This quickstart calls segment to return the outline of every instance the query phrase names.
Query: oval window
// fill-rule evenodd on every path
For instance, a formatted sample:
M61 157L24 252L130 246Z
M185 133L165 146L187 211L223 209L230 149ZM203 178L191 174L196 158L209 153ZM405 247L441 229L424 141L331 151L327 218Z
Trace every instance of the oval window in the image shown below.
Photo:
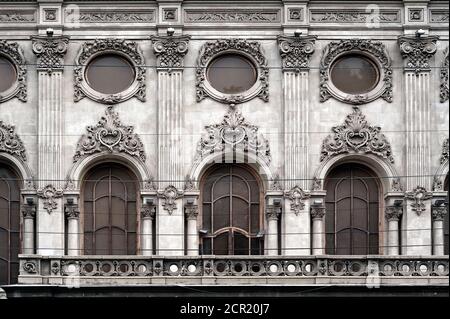
M126 59L120 56L112 54L104 54L106 55L101 55L93 59L87 66L85 74L87 82L92 88L98 92L105 94L116 94L124 91L132 85L135 79L135 73L133 65Z
M242 93L250 89L257 81L257 71L253 63L248 59L243 56L235 54L226 54L228 55L223 55L216 58L208 65L207 76L209 82L213 88L222 93L229 94L235 94Z
M362 94L370 92L376 87L379 82L379 72L375 63L365 56L357 55L345 55L334 62L331 68L331 79L334 86L343 92L349 94Z
M15 67L13 63L8 59L4 57L0 56L0 92L4 92L11 88L15 82L17 78L17 72Z

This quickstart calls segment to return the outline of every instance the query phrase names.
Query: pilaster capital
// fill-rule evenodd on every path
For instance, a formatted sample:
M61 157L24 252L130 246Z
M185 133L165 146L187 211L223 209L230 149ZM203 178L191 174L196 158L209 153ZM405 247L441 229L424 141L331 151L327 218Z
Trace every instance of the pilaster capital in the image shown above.
M79 208L77 204L71 203L67 203L64 208L65 215L67 219L78 219L80 214Z
M443 221L448 212L448 209L447 205L443 205L441 206L432 206L432 216L433 220L438 221Z
M50 73L55 70L63 70L64 66L64 57L67 50L68 45L69 41L69 37L65 36L32 36L32 50L36 55L38 59L37 64L37 69L40 71L46 71Z
M304 36L297 35L293 36L279 36L278 41L280 54L282 61L282 65L283 71L290 71L294 70L297 74L302 70L309 70L309 62L310 58L314 52L314 48L316 36Z
M316 219L322 219L325 215L326 211L325 206L321 205L311 205L310 211L311 217L313 220Z
M196 220L198 216L199 212L199 208L198 205L192 204L186 204L185 207L185 215L188 220Z
M421 36L418 32L416 36L401 36L398 38L398 42L403 59L406 59L406 71L413 71L417 75L421 72L429 72L431 71L429 59L436 53L437 49L437 40L440 38L437 36Z
M156 212L156 205L145 203L147 204L143 204L141 208L141 219L149 219L153 220L155 216Z
M35 202L33 198L27 198L26 200L26 204L22 205L22 215L24 219L34 219L36 215L36 206Z
M385 210L385 216L387 221L399 221L403 213L403 207L401 206L397 206L393 205L395 206L387 206Z
M169 35L167 36L152 36L151 39L153 45L153 49L155 54L157 58L157 67L159 68L171 70L172 69L183 68L183 61L184 57L188 51L188 44L191 36L179 36Z
M267 205L266 208L266 214L267 220L278 220L280 215L281 215L281 206L277 205Z

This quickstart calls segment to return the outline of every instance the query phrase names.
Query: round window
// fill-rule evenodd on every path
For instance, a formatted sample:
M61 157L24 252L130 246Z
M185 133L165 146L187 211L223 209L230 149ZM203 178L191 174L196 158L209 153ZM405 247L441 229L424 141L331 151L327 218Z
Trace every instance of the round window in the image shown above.
M106 55L101 55L93 59L87 66L85 74L87 82L92 88L98 92L105 94L116 94L124 91L132 85L135 79L135 73L133 65L126 59L120 56L112 54L104 54Z
M242 93L250 89L257 81L257 71L253 63L248 59L243 56L235 54L226 54L228 55L223 55L216 58L208 65L207 76L209 82L213 88L222 93L229 94L237 94Z
M4 57L0 56L0 92L4 92L11 88L15 82L17 78L17 72L15 67L13 63L8 59Z
M354 95L367 93L373 90L379 82L379 73L378 68L375 63L365 56L357 55L345 55L334 62L330 71L332 83L333 83L335 87L345 93Z

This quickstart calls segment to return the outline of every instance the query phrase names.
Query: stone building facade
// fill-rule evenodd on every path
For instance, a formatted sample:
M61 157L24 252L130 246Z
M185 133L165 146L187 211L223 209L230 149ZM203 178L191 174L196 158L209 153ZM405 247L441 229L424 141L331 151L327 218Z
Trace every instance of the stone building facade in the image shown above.
M153 1L94 1L32 0L0 2L0 54L3 84L0 94L0 141L1 285L72 284L193 284L367 284L373 279L378 285L448 285L448 84L449 9L446 1L418 0L357 2L306 0L240 1L157 0Z

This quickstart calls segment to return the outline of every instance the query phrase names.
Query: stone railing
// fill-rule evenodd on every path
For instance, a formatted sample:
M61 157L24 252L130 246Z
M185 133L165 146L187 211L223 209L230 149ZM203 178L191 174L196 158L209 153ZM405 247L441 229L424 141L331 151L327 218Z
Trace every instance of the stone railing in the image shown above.
M399 284L406 282L421 284L431 284L448 285L449 263L448 257L426 256L279 256L186 256L179 257L149 256L54 256L21 255L19 283L34 284L64 284L69 279L77 278L80 284L165 284L170 282L200 284L208 283L213 284L234 282L233 279L239 279L238 283L251 284L289 283L300 284L306 282L311 283L366 284L370 283L379 284Z

